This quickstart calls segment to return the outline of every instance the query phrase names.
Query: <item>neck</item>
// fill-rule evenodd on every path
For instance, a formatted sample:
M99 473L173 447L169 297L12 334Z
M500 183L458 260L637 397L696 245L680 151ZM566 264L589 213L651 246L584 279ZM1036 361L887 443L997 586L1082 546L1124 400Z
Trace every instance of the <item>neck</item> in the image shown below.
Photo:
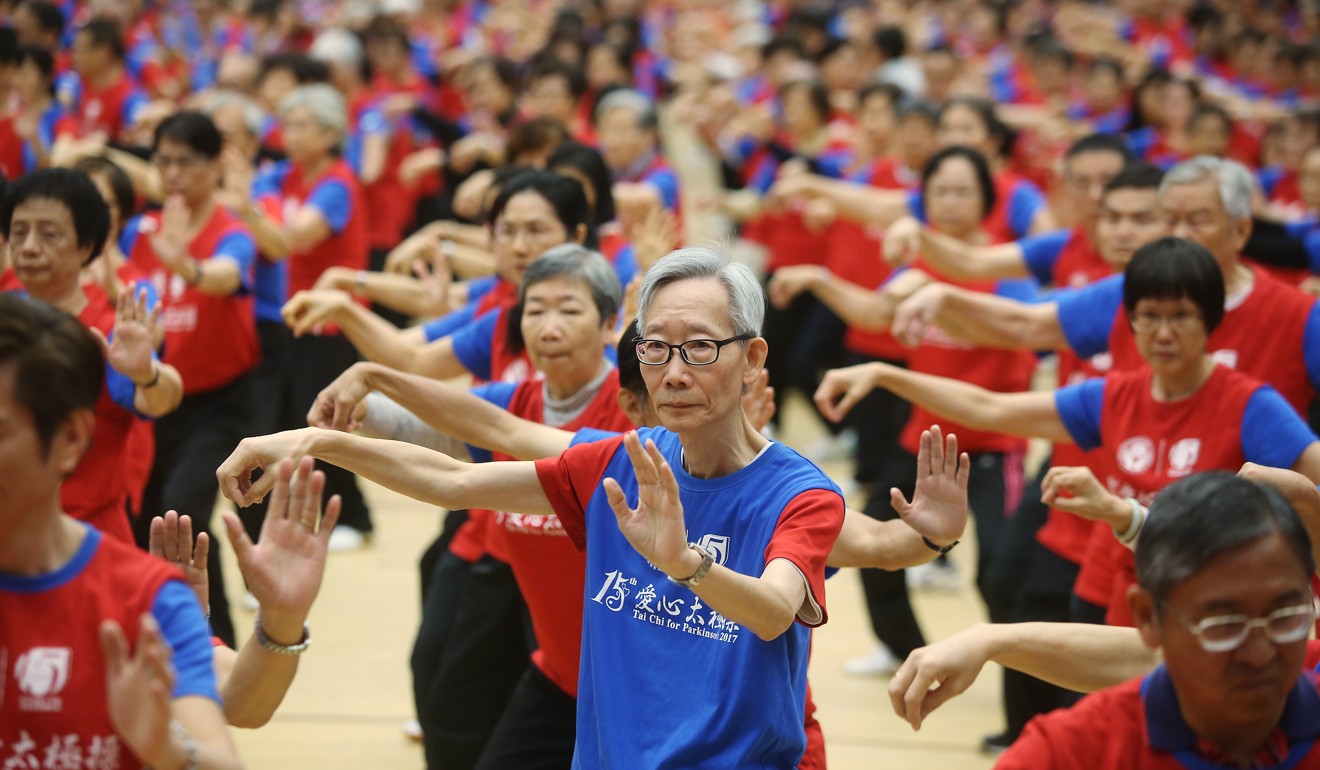
M726 476L736 472L747 466L769 442L750 423L740 408L730 418L731 426L712 425L701 431L680 435L684 451L684 463L687 473L696 478L708 479Z
M54 494L40 505L22 508L22 514L11 520L1 519L5 536L0 539L0 573L28 577L50 573L67 564L81 546L85 532L84 528L61 511L57 489Z
M327 155L321 157L302 166L304 177L309 180L314 179L324 172L333 162L333 156Z
M1225 278L1225 292L1226 296L1232 296L1249 288L1254 283L1254 274L1234 256L1228 263L1221 263L1221 269Z
M96 88L104 88L114 83L121 77L123 68L118 64L112 64L94 76L88 78Z
M75 282L72 286L64 290L52 292L48 294L38 291L34 292L29 289L29 295L76 317L86 308L88 301L80 283Z
M570 377L558 378L554 380L546 379L545 383L548 396L557 401L562 401L577 395L595 380L609 367L603 358L590 373L575 373Z
M1156 373L1152 382L1152 395L1158 403L1175 402L1191 396L1201 388L1211 375L1216 365L1208 355L1203 354L1197 362L1185 371L1170 373Z
M199 230L211 218L216 204L212 196L207 195L205 199L198 203L197 205L189 204L190 214L190 226L193 231Z

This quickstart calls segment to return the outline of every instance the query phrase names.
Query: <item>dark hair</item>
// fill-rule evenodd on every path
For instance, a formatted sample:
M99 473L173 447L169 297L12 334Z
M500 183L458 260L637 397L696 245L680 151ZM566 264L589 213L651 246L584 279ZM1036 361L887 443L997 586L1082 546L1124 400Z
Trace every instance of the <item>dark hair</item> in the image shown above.
M1085 136L1073 143L1065 153L1065 164L1072 159L1082 154L1094 152L1110 152L1119 156L1124 166L1132 162L1133 158L1131 149L1127 142L1121 135L1096 133Z
M612 193L612 176L601 154L594 148L575 142L569 142L559 146L547 161L547 169L553 171L559 168L570 167L582 173L591 183L595 199L593 222L598 226L614 221L617 215L615 204Z
M23 298L14 293L0 293L0 367L13 369L13 399L17 405L31 414L43 457L48 457L52 441L59 427L76 411L93 409L101 393L104 374L104 362L99 342L85 326L74 317L38 300Z
M1137 249L1126 269L1123 290L1124 310L1130 316L1134 313L1137 303L1144 299L1167 300L1187 299L1194 303L1202 315L1206 333L1212 333L1222 320L1224 313L1225 291L1221 269L1208 250L1198 244L1178 238L1166 236Z
M116 61L122 62L126 55L126 48L122 30L118 23L107 19L93 19L81 27L77 33L81 35L87 35L92 45L99 47L105 46L109 48L112 56Z
M545 116L541 116L515 124L510 130L506 143L506 156L511 159L519 157L529 152L546 149L553 150L571 139L571 134L563 124L552 118Z
M906 96L902 88L893 83L887 82L876 82L872 81L859 89L857 100L858 106L877 95L883 95L889 103L897 116L899 109L905 104Z
M903 57L907 51L907 41L905 33L899 26L884 26L875 30L872 40L877 50L885 57L886 61Z
M1175 482L1162 490L1154 499L1135 551L1135 567L1138 584L1151 595L1158 610L1163 611L1174 589L1203 570L1215 557L1276 533L1282 536L1308 577L1315 571L1309 535L1299 516L1283 496L1274 488L1239 478L1231 473L1220 471L1196 474Z
M1219 120L1231 136L1234 125L1234 120L1227 110L1217 104L1202 103L1197 105L1189 117L1186 125L1189 129L1200 120L1207 117L1211 117Z
M88 262L102 252L110 227L109 209L95 185L84 172L63 168L47 168L27 174L10 183L0 207L0 234L9 239L14 209L30 200L49 199L62 203L68 210L74 225L77 245L81 248L90 248Z
M570 95L575 101L579 99L586 93L587 85L581 69L554 56L544 56L538 58L530 69L525 80L528 85L536 81L551 78L562 78L567 85Z
M855 42L846 38L830 37L818 53L816 59L817 63L823 63L828 59L843 50L855 47Z
M16 34L11 27L0 28L0 64L14 64L18 62L20 49Z
M966 96L957 96L949 99L940 107L937 116L937 126L954 107L964 107L973 111L982 122L1000 154L1008 156L1016 138L1012 131L998 118L994 105L991 101L980 97Z
M363 42L382 41L391 41L399 45L406 52L410 50L411 44L407 30L392 17L384 15L378 15L372 19L362 33Z
M591 44L588 50L604 49L608 51L620 68L629 73L630 79L632 72L633 52L624 46L607 40L602 40Z
M1146 89L1166 85L1174 79L1167 69L1159 67L1151 67L1132 89L1131 100L1132 109L1128 125L1124 128L1125 132L1146 127L1148 123L1146 116L1141 112L1140 96Z
M137 196L131 180L125 171L111 160L100 156L89 156L80 159L73 165L72 169L83 172L93 179L98 175L103 175L110 187L120 227L124 227L137 210Z
M632 334L626 333L621 335L616 348L616 357L619 381L619 385L644 402L650 397L642 374L640 361L637 356L635 339ZM623 319L627 322L622 326L626 330L632 330L636 328L635 319Z
M1108 195L1112 191L1123 189L1145 189L1158 190L1164 175L1164 171L1158 167L1148 163L1135 163L1125 167L1105 185L1104 194Z
M896 119L900 122L913 117L921 119L928 123L933 127L938 124L939 111L932 103L922 100L905 100L899 104L896 113Z
M821 123L825 124L829 122L832 114L832 108L827 90L822 82L816 78L808 80L795 80L784 84L779 90L778 99L782 102L790 92L801 89L805 89L812 108Z
M518 73L516 65L510 59L500 56L489 55L479 57L470 63L469 68L475 69L486 67L490 69L503 86L512 91L516 90L518 85Z
M572 238L579 225L587 226L587 248L596 248L596 232L584 190L578 181L550 171L529 170L515 176L504 185L490 207L488 218L491 227L502 214L513 196L526 192L536 193L550 204L557 218Z
M181 144L209 160L216 160L220 155L223 144L222 137L212 120L202 113L193 111L181 111L168 116L157 127L153 135L152 152L156 152L163 141Z
M997 194L987 160L979 151L965 146L956 145L941 149L928 160L922 170L921 181L923 192L928 185L930 179L946 161L955 158L963 158L972 164L982 200L982 219L989 215L996 205Z
M51 52L38 46L26 45L18 47L14 61L21 66L25 62L32 62L39 70L43 78L48 82L53 82L55 74L54 58Z
M500 192L511 180L524 173L535 170L531 167L519 165L505 165L494 170L492 176L490 184L483 193L483 208L480 214L480 223L489 226L493 225L493 205Z
M262 60L257 80L262 81L272 73L278 71L285 71L291 74L298 85L307 85L317 83L327 83L331 79L328 64L302 53L287 52L269 56Z
M801 41L794 37L780 36L771 39L762 46L761 53L762 60L767 60L781 53L788 53L799 59L806 59L806 51Z
M26 0L19 6L27 9L33 16L42 32L51 33L62 36L64 32L66 21L65 15L60 7L54 3L46 0Z
M1063 65L1065 69L1072 70L1075 64L1076 58L1073 52L1068 48L1053 34L1047 31L1042 31L1029 36L1025 42L1028 49L1030 58L1047 61L1052 60L1057 61Z
M1093 75L1099 72L1107 70L1122 83L1125 76L1123 65L1115 58L1108 56L1100 56L1093 59L1090 66L1089 75Z

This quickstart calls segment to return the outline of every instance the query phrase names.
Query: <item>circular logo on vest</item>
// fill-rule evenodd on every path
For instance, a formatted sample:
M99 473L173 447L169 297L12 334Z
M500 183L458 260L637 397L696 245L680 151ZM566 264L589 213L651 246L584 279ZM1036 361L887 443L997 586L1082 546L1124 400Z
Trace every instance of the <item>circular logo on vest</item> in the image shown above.
M1154 461L1154 445L1149 437L1139 436L1127 439L1120 445L1117 451L1117 460L1121 468L1126 472L1135 474L1149 471Z
M1181 475L1191 472L1199 457L1200 440L1195 438L1185 438L1176 442L1169 451L1169 459L1170 473Z

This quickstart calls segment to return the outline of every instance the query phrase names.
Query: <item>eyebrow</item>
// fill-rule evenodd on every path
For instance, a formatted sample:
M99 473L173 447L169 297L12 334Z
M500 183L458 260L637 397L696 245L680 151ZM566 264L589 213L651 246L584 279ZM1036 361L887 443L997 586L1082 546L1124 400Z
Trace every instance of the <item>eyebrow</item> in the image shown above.
M695 334L708 334L710 339L717 339L717 333L703 323L695 323L687 326L687 330ZM648 337L662 333L660 330L653 326L649 326L643 333ZM705 339L703 338L688 338L691 339Z

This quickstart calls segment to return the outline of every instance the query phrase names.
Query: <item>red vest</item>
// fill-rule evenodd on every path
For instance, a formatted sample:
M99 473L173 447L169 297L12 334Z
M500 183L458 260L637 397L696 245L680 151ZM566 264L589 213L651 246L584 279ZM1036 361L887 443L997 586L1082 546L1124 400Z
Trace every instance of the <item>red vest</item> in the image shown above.
M510 564L528 609L539 648L532 655L532 662L564 692L576 697L581 649L582 620L586 554L578 551L566 534L557 516L527 515L494 511L487 532L488 551L494 556ZM636 428L617 405L618 380L617 369L607 377L595 398L578 417L562 427L569 432L586 427L622 432ZM510 413L531 421L542 422L544 410L542 382L527 381L520 384L508 407ZM516 458L493 452L494 461L508 461Z
M311 289L324 270L332 266L341 266L356 270L366 269L368 265L368 250L366 222L362 206L360 186L351 168L342 160L335 160L329 168L314 180L306 181L302 169L295 164L284 178L283 189L286 205L291 201L302 206L316 187L323 182L337 180L345 184L350 193L351 211L347 224L339 233L331 235L306 252L296 252L289 255L289 294ZM291 219L286 214L284 221Z
M1226 312L1222 321L1207 341L1207 350L1217 362L1271 385L1302 415L1306 414L1315 393L1305 362L1304 341L1306 322L1317 298L1292 287L1282 284L1254 270L1255 282L1250 292L1240 305ZM1111 331L1109 348L1115 371L1130 371L1145 366L1138 353L1126 315L1120 308Z
M1009 219L1010 208L1009 204L1014 190L1019 183L1026 183L1025 179L1007 171L1002 171L994 176L993 181L996 197L995 206L982 223L982 227L997 244L1018 239L1021 235L1015 232Z
M1193 473L1212 470L1237 471L1245 461L1241 444L1241 426L1247 402L1262 384L1243 373L1218 365L1200 389L1189 397L1174 403L1157 403L1151 396L1153 374L1149 369L1106 376L1101 423L1102 446L1096 450L1095 474L1109 491L1122 497L1133 497L1148 507L1157 493L1167 485ZM1109 608L1109 622L1118 625L1132 625L1124 597L1127 587L1135 583L1132 552L1118 542L1108 527L1096 527L1074 590L1081 599Z
M140 616L149 611L163 584L182 577L174 567L131 546L103 537L84 569L64 584L51 589L29 593L0 592L0 745L5 758L19 757L17 767L56 767L50 758L81 756L82 764L61 764L57 766L130 770L142 766L118 737L108 715L105 665L97 634L101 621L113 619L123 628L131 646L136 644Z
M159 262L152 247L149 235L158 231L161 225L161 211L142 216L139 234L128 257L135 269L150 280L158 293L162 306L161 323L165 331L164 361L178 369L183 380L185 395L208 392L226 385L255 367L259 356L259 344L256 332L254 296L249 292L218 296L204 293ZM187 253L204 262L212 258L222 240L232 234L249 232L239 219L223 206L215 205L211 217L189 244Z

